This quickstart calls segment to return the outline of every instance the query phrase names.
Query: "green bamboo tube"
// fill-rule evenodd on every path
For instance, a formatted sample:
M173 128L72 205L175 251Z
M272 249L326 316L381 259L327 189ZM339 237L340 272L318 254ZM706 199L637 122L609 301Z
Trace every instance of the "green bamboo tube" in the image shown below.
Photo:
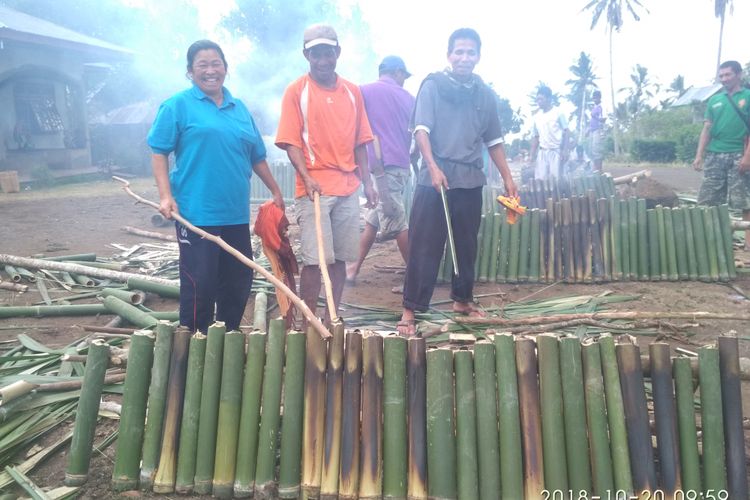
M663 207L659 205L655 207L657 218L657 227L659 242L659 261L660 279L664 281L669 280L669 262L666 231L666 222Z
M122 300L113 296L108 296L103 299L103 304L106 309L113 314L117 314L130 323L140 328L147 329L153 328L157 324L157 320L153 316Z
M144 301L144 297L143 293L131 291L119 288L105 288L100 291L100 295L104 297L111 296L117 297L127 303L134 305L141 305Z
M701 409L703 468L703 482L704 492L726 490L727 486L725 471L725 440L723 422L723 414L722 393L720 373L720 359L719 350L714 346L705 346L698 349L699 357L699 380Z
M14 283L19 283L22 279L20 274L14 266L10 265L5 265L4 270L6 273Z
M531 211L530 224L530 243L529 266L529 281L536 283L539 282L540 270L540 239L541 235L540 228L540 224L541 214L539 209L535 209Z
M454 427L453 359L452 351L447 348L439 348L428 351L426 356L427 374L426 395L427 415L428 485L429 498L457 499L456 461L456 441Z
M383 463L382 434L383 392L383 336L373 332L366 332L363 338L362 395L362 411L361 434L359 499L371 499L382 498Z
M88 473L100 401L105 375L109 362L110 347L103 341L98 339L91 342L89 347L76 415L72 439L67 464L64 482L66 486L80 486L88 480Z
M113 470L113 488L117 491L131 490L137 487L139 470L141 446L143 437L143 424L146 414L147 393L153 353L154 338L152 332L138 331L132 335L129 351L129 361L124 386L123 397L118 436L118 443Z
M628 201L624 200L619 200L620 220L620 227L619 227L621 243L621 258L620 262L622 267L623 275L624 280L633 280L633 270L631 266L633 259L630 252L637 251L635 248L631 248L630 244L632 240L630 234L631 222ZM636 222L633 220L633 227L635 227Z
M650 369L656 428L657 447L660 473L660 480L659 487L669 497L673 497L677 490L682 490L679 455L679 445L676 424L676 415L672 377L672 367L669 344L662 342L654 342L649 345L650 361Z
M611 246L612 272L612 279L616 281L623 279L623 274L621 262L622 260L622 246L620 228L621 213L619 209L619 202L615 196L609 198Z
M426 499L428 495L427 478L426 399L426 359L425 338L408 338L407 355L407 377L408 399L407 425L408 431L408 467L407 498L411 500Z
M245 366L244 380L242 386L242 402L237 449L235 476L233 488L234 497L243 498L252 496L254 490L255 474L257 463L257 458L262 391L263 373L265 361L265 350L267 334L256 329L248 335L247 358Z
M167 285L154 283L150 281L134 277L127 278L127 285L130 290L141 290L145 292L153 293L165 298L172 298L179 299L179 286L173 285Z
M497 381L500 459L500 473L503 498L523 498L524 488L522 442L520 416L520 404L517 381L517 371L515 353L515 341L512 334L496 334L494 338Z
M493 226L494 218L491 213L482 216L483 225L482 229L482 242L481 251L479 257L480 260L479 267L478 281L483 283L488 281L489 270L490 266L490 257L494 254L492 244L492 239L494 230Z
M461 350L455 352L454 356L456 415L457 472L456 470L458 498L479 498L478 482L477 437L476 421L477 417L476 406L476 396L473 377L473 357L470 351Z
M285 339L285 323L283 318L279 317L271 320L269 324L266 357L263 377L261 414L258 435L258 450L255 474L255 498L274 498L276 494L275 473L279 427L280 427L280 406L281 402L283 362ZM320 339L319 335L312 336ZM312 341L308 338L308 344Z
M589 459L589 444L586 423L585 401L581 347L580 340L574 336L567 336L560 339L560 366L562 386L562 401L563 405L565 449L568 468L569 489L579 494L581 492L591 493L592 489L591 469Z
M725 251L720 219L718 209L716 206L707 208L711 218L714 231L714 236L718 265L718 275L720 281L729 281L729 274L727 258ZM733 255L730 260L733 262Z
M153 484L153 491L157 493L170 493L174 491L176 479L177 448L179 443L180 425L182 417L190 339L190 331L183 327L178 327L173 334L172 349L170 356L167 397L164 413L161 446L159 453L159 462ZM121 433L120 438L124 438Z
M594 191L589 191L588 196L589 230L591 245L591 258L592 277L595 282L602 282L604 275L604 260L601 235L600 230L600 218L598 212L598 202Z
M726 460L729 498L748 498L748 491L747 468L745 457L742 409L742 399L740 375L739 346L736 334L723 335L718 338L719 362L721 382L724 427L726 439Z
M629 243L628 242L629 252L629 260L630 276L631 280L638 280L640 266L639 261L638 227L637 223L638 219L638 202L635 197L631 197L627 200L628 222L628 226L627 231Z
M673 365L679 436L680 459L682 474L682 485L686 494L691 491L696 493L702 492L700 466L694 405L694 384L690 358L674 358Z
M573 230L572 235L573 243L572 248L574 259L574 270L575 282L580 283L584 281L584 243L582 234L583 230L581 216L581 209L580 196L571 197L572 217L572 222Z
M82 274L76 273L70 273L71 276L77 284L87 287L93 287L95 284L94 280L88 276Z
M0 319L4 319L16 317L41 317L64 316L90 316L102 314L108 314L108 310L101 304L84 304L80 305L41 306L18 306L0 307Z
M551 198L546 199L547 224L546 227L546 247L542 256L545 263L544 272L546 275L546 281L549 283L556 281L555 270L555 266L558 256L555 251L556 246L556 232L555 228L558 223L558 217L555 210L555 204Z
M566 198L561 201L561 241L563 257L562 274L564 281L568 283L575 282L575 264L573 238L574 227L573 224L573 216L571 200Z
M607 199L600 197L597 201L597 212L599 219L599 237L602 249L602 269L604 281L610 281L612 277L612 253L611 248L612 244L611 239L610 221L609 204Z
M547 282L548 279L546 274L547 266L547 256L546 254L548 247L547 241L548 237L549 216L546 208L542 207L539 211L539 228L536 255L537 255L536 264L538 271L538 278L537 282ZM534 234L532 230L532 239L534 239Z
M579 227L582 255L583 282L589 283L592 282L593 276L592 266L594 253L591 215L589 203L589 198L585 195L578 198L581 210L581 218Z
M485 222L485 217L483 214L481 217L480 226L477 235L477 251L475 256L474 265L474 277L475 281L479 281L480 267L481 256L483 249L484 229L486 225Z
M544 483L546 488L551 491L568 491L568 470L566 457L565 422L563 406L562 377L560 363L560 348L556 334L538 334L536 338L537 343L539 370L539 380L541 407L541 423L544 454Z
M327 342L319 336L308 332L306 348L305 381L305 391L303 434L302 498L317 498L320 493L323 463L324 445L326 381L327 347Z
M492 216L493 220L493 227L489 258L488 281L493 282L497 282L498 260L501 231L504 224L504 218L502 214L498 213L494 213Z
M170 360L174 332L174 328L168 321L159 321L155 329L155 342L147 408L148 412L144 432L140 480L140 488L145 489L151 489L153 485L153 480L159 460L159 455L165 407L167 397ZM192 486L192 475L189 482Z
M636 213L637 235L637 244L638 278L643 281L647 281L650 279L649 268L649 257L648 248L649 242L648 238L647 211L646 200L642 198L636 199Z
M614 489L614 480L610 446L609 447L605 394L599 345L590 341L585 341L582 345L583 374L585 387L586 413L589 432L593 487L594 495L605 495L607 491Z
M721 239L723 243L727 263L729 278L734 279L736 276L736 270L734 262L733 237L733 231L731 225L731 221L727 204L722 204L717 207L718 209L719 225L722 237Z
M268 298L266 293L262 292L255 293L254 302L253 329L263 332L267 332L267 306Z
M223 357L224 336L226 332L226 328L223 322L216 322L208 328L207 339L201 395L201 403L199 419L198 442L198 453L196 459L196 469L194 481L194 491L199 494L210 494L212 490L212 483L214 467L217 428L218 422L218 408L220 395L221 375L221 365Z
M633 486L623 398L618 368L614 338L608 332L600 335L598 339L605 389L607 416L609 430L615 488L633 494Z
M342 399L345 339L343 322L339 321L334 324L332 339L329 341L326 385L324 438L325 440L320 495L321 499L328 498L336 499L338 495L338 486L340 466L341 436L342 409L343 403Z
M651 435L639 347L631 342L627 343L621 343L616 346L616 352L620 374L620 378L623 396L625 416L630 454L634 488L636 492L654 491L657 487Z
M521 216L519 221L520 225L519 260L518 258L518 282L524 282L528 281L529 273L529 263L531 239L531 212L527 215Z
M704 225L705 237L708 259L710 281L718 281L719 277L719 269L718 250L714 227L714 223L712 213L709 207L703 207L701 213ZM723 244L721 248L723 249Z
M501 490L499 437L498 428L498 413L496 383L495 352L494 345L486 340L479 340L474 347L474 379L476 396L477 434L482 438L477 439L477 458L478 462L479 498L483 500L500 499Z
M696 252L696 244L692 218L690 209L680 209L683 215L685 226L685 232L687 256L688 268L688 275L689 279L694 281L699 279L698 272L698 264Z
M664 222L667 257L667 271L669 281L677 281L679 277L678 271L676 250L675 243L675 237L673 220L672 215L672 210L669 208L664 208L662 212L664 217Z
M500 283L504 283L507 281L507 277L509 266L509 262L510 238L512 226L507 223L505 211L503 211L500 215L502 219L502 223L500 235L498 255L497 263L496 282Z
M194 479L197 450L198 419L200 408L201 389L206 346L206 336L197 331L190 339L187 372L179 441L175 485L175 492L185 494L192 492ZM144 469L142 465L141 477L144 478ZM158 328L157 328L157 345L159 341ZM156 368L156 360L153 367Z
M684 210L677 208L671 209L675 239L675 245L677 261L677 269L679 280L687 280L689 275L687 245Z
M694 240L698 272L698 278L702 281L709 281L710 277L709 262L706 235L704 226L703 211L702 207L689 207L688 210L690 214L694 236Z
M515 344L520 417L523 445L524 485L525 498L539 498L545 488L544 480L545 476L543 458L543 442L541 424L540 396L537 375L538 371L537 358L535 352L535 344L532 339L524 337L518 337Z
M649 277L651 281L661 281L660 260L660 250L659 246L660 242L659 236L658 217L657 213L655 209L647 209L647 216L648 244L649 268Z
M283 386L284 400L283 404L284 410L281 429L281 448L279 472L279 486L278 493L280 498L300 498L301 455L304 399L304 373L306 336L303 332L289 331L286 338L286 362ZM235 497L238 489L235 485ZM318 335L314 331L311 335ZM243 395L243 406L245 401Z
M563 236L562 237L563 227L562 228L563 221L562 204L559 202L554 202L554 225L553 229L554 233L553 239L554 259L553 268L554 266L554 280L557 281L563 279L564 269Z
M507 282L514 283L518 282L521 247L521 225L526 216L521 216L514 224L510 226L510 239L508 259Z
M88 262L95 262L97 258L96 253L83 253L79 254L73 254L69 255L55 256L41 257L42 260L57 261L65 261Z
M342 423L341 458L341 463L339 481L339 495L341 499L352 500L358 498L359 486L360 430L362 356L362 335L358 330L346 333L345 346L345 366L343 384L343 399L348 403L343 406ZM306 379L306 388L308 383Z
M407 341L404 337L393 336L384 338L383 413L383 498L388 499L407 499L407 455L408 451L407 424L407 380L406 376L407 350Z

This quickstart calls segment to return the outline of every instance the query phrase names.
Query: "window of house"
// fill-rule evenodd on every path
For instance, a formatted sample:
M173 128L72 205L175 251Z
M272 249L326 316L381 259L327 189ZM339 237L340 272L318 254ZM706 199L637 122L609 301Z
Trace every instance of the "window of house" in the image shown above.
M15 85L14 92L17 126L22 128L29 133L41 134L58 132L64 130L63 122L56 105L54 85L50 83L24 82Z

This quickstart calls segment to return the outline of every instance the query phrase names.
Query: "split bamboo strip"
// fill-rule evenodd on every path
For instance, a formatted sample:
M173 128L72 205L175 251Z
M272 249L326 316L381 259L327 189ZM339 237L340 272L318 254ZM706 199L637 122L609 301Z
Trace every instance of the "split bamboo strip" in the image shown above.
M630 217L629 204L628 200L619 200L618 204L620 211L620 227L619 227L621 242L621 263L624 280L633 280L633 273L632 264L634 260L631 252L637 252L637 248L631 248L631 243L633 240L630 235L630 230L631 224ZM635 220L632 224L635 229ZM637 256L635 262L637 265Z
M745 443L743 427L742 404L742 397L740 376L739 348L737 335L719 335L718 344L723 410L723 416L726 441L726 460L729 498L748 498L747 466L745 456Z
M303 332L289 331L286 338L286 362L283 386L284 400L283 404L284 414L282 418L279 475L279 486L278 491L279 497L284 499L299 498L300 492L301 458L304 401L304 382L305 342L307 337ZM260 389L257 395L258 407L260 402ZM235 483L235 496L237 496L237 483ZM312 331L308 335L316 335Z
M620 213L618 200L614 196L609 198L610 227L611 241L612 279L616 281L623 279L622 264L621 266L622 256L622 246L620 230Z
M669 279L669 263L666 230L666 224L663 207L659 205L655 208L657 216L657 223L659 243L658 247L659 249L659 262L660 278L663 282Z
M522 498L524 493L523 459L520 415L520 405L517 382L517 373L514 336L510 334L496 334L494 338L497 380L500 459L500 472L503 497L509 498Z
M302 499L318 498L321 486L324 448L325 410L326 382L327 346L326 340L312 336L307 337L305 373L304 379L305 385L304 389L305 393L303 436ZM265 401L263 405L265 415Z
M707 250L708 260L709 276L712 281L718 281L719 277L719 265L716 239L715 235L713 219L709 208L705 207L701 210L701 214L704 226L706 246Z
M196 469L194 483L194 491L199 494L210 494L212 490L212 484L215 455L212 451L216 449L216 437L218 421L218 408L220 395L221 377L221 366L223 355L224 337L226 333L226 328L224 322L216 322L208 328L201 396L198 437L198 448L199 452L196 459Z
M500 458L498 424L498 413L496 383L495 352L494 344L486 340L479 340L474 347L474 375L477 415L478 454L479 500L499 500L501 493Z
M408 431L408 468L407 497L412 500L426 499L428 494L427 477L426 402L426 357L425 340L421 338L408 338L407 377L408 401L407 423Z
M698 264L696 252L696 244L692 218L690 209L683 208L679 210L682 212L685 225L685 231L688 267L688 276L690 280L698 280Z
M575 282L575 258L573 252L574 251L573 236L574 229L573 224L572 205L570 199L566 198L561 201L561 241L563 257L562 267L563 269L562 277L564 281L568 283Z
M175 492L188 495L193 490L196 458L197 452L198 418L200 411L201 390L206 347L206 336L197 331L190 340L184 400L180 431L175 484ZM142 465L141 474L142 481L144 477L144 468ZM159 337L157 328L157 345L159 342ZM152 374L152 388L154 386ZM156 369L156 361L153 368Z
M731 224L728 207L726 204L718 205L719 228L720 227L722 237L721 240L723 243L728 269L729 278L734 279L736 276L736 271L734 263L733 238L733 230Z
M674 229L678 276L680 280L687 280L689 276L688 255L685 222L685 213L683 209L679 208L674 208L671 210Z
M396 336L391 336L384 339L383 357L384 369L383 394L383 499L407 499L407 455L408 451L407 416L407 378L406 374L407 360L407 339ZM497 232L499 226L494 230L493 235Z
M692 492L698 498L697 492L702 492L701 482L700 465L695 418L694 389L693 377L690 359L686 358L675 358L673 364L679 435L680 461L683 481L682 485L686 495Z
M698 278L702 281L709 281L710 277L708 253L702 210L700 207L689 207L688 211L690 214L694 236L694 240L698 270Z
M321 499L336 499L338 495L338 486L340 465L342 409L343 405L342 396L345 340L344 323L338 320L333 326L333 336L330 340L328 345L325 409L325 439L321 485L320 495Z
M509 264L508 264L510 245L511 230L512 226L507 223L505 212L500 215L502 219L502 223L499 244L497 268L496 278L496 282L501 283L505 283L507 279Z
M254 491L255 473L256 472L262 391L263 375L267 334L258 330L254 330L248 336L247 357L245 365L245 372L242 387L242 405L240 419L235 476L233 488L234 496L238 498L244 498L251 497Z
M593 487L594 494L601 496L614 489L614 475L608 436L605 391L603 380L600 347L596 342L586 341L582 345L582 353L587 422L589 431Z
M428 478L429 498L452 499L457 499L456 460L456 442L454 426L453 358L452 350L445 348L439 348L428 351L426 355L427 375L426 394L427 422Z
M501 232L504 225L504 218L502 214L498 213L492 214L493 220L493 227L491 244L490 249L488 276L488 282L496 282L498 267L498 259L500 239Z
M276 498L275 471L279 428L280 424L280 410L282 387L283 362L285 339L285 322L283 318L279 317L271 320L269 326L266 355L262 387L262 398L260 424L258 434L258 450L255 474L255 498ZM325 345L325 341L318 334L311 337ZM307 343L312 343L309 337Z
M113 472L113 488L117 491L130 490L136 488L138 484L138 479L141 447L143 436L143 424L146 414L147 392L152 359L153 344L154 340L151 332L137 331L132 336L129 351L130 362L127 371L123 394L123 399L118 436L119 442L127 445L117 447Z
M663 209L666 245L667 252L668 274L668 279L671 281L677 281L679 277L678 273L677 258L675 244L675 238L672 211L669 207Z
M720 281L729 281L729 275L727 257L725 251L723 238L718 210L717 206L712 206L707 209L711 218L714 231L714 236L718 265L718 276ZM734 260L732 255L730 261Z
M701 413L703 472L703 482L704 492L725 490L727 486L725 471L725 440L723 424L723 414L722 393L720 375L720 357L718 349L714 346L705 346L698 349L699 359L699 378Z
M550 333L537 335L536 339L538 355L540 396L541 402L541 424L544 456L544 483L546 488L551 491L568 491L568 470L566 454L565 420L563 410L562 376L560 365L560 349L557 335Z
M660 241L659 237L658 216L655 209L647 209L647 216L648 243L649 265L649 274L651 281L657 281L661 280L660 261L660 251L659 247Z
M473 373L473 359L471 351L461 350L454 353L456 433L457 455L456 462L457 468L456 473L458 498L479 498L478 485L479 481L478 472L479 468L477 458L476 397Z
M520 225L519 260L518 258L518 282L527 282L529 275L529 262L531 239L531 211L529 214L521 217L519 221Z
M604 281L610 281L612 277L612 262L611 264L612 254L609 206L608 201L604 198L597 199L597 209L599 220L599 236L602 247L602 267Z
M538 368L534 342L531 338L519 337L515 341L516 361L521 427L523 443L524 485L524 492L525 498L539 498L545 488L544 478L545 476L543 458L543 444L541 424L539 387L537 378Z
M110 347L101 340L93 340L89 346L82 386L77 409L72 439L67 464L64 482L66 486L80 486L88 480L88 473L100 401L105 375L109 361Z
M213 496L220 498L231 498L233 494L233 487L235 478L236 460L241 409L241 405L243 370L245 351L245 335L237 330L225 333L224 342L221 384L218 417L217 438L216 442L213 481Z
M640 197L636 202L636 208L637 212L636 216L637 230L638 265L638 276L640 280L646 281L650 279L649 266L649 254L648 250L649 242L648 238L647 209L646 200Z
M531 211L530 224L530 243L529 266L528 280L534 283L539 282L540 268L540 240L541 234L540 229L540 225L542 214L538 208Z
M113 314L116 314L122 317L130 323L140 328L147 329L153 328L158 322L153 316L122 300L113 296L106 296L103 302L105 308Z
M383 465L382 432L383 392L383 336L373 332L365 332L363 339L362 384L362 414L361 433L359 499L373 499L382 498Z
M257 292L254 297L253 329L263 332L267 332L267 304L268 298L266 293L262 292Z
M159 460L159 454L161 442L164 413L167 395L170 360L174 332L174 328L168 321L158 321L155 330L155 342L147 408L148 410L144 433L140 479L140 488L145 489L151 489L153 485L153 480ZM192 488L192 475L189 482Z
M677 490L682 490L682 483L680 471L679 446L676 424L676 415L669 344L662 342L654 342L649 345L649 349L651 364L651 374L658 457L660 473L659 489L665 492L668 497L673 497Z
M521 249L521 225L526 216L524 215L519 218L516 223L510 226L510 233L507 277L506 281L512 283L518 282L519 270L519 265Z
M341 464L339 482L339 495L341 499L352 500L356 499L359 491L360 430L361 375L362 371L362 334L358 331L346 333L345 346L345 367L343 383L343 399L348 403L343 406L342 425ZM306 388L309 381L305 380Z

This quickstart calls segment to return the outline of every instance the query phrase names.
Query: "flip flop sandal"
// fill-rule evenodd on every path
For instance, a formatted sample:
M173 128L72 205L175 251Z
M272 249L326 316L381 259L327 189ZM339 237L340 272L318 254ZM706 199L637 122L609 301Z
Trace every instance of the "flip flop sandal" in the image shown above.
M413 320L402 320L397 323L396 326L399 335L409 338L410 337L417 337L422 335L417 330L416 320L412 319Z

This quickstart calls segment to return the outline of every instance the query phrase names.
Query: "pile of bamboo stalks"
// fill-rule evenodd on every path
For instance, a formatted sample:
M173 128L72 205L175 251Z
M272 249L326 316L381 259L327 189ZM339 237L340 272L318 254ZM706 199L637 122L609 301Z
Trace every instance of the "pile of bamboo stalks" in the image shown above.
M159 324L155 337L149 332L134 336L128 364L113 482L116 491L139 487L161 493L211 493L217 497L298 498L492 498L537 499L555 491L578 498L609 495L614 498L660 490L670 497L675 491L713 492L719 498L747 498L737 336L721 336L717 345L700 348L697 358L671 358L669 344L657 342L649 346L649 379L644 379L640 350L631 336L616 338L606 334L582 342L578 337L543 334L535 338L503 334L475 343L473 350L427 349L424 340L346 330L337 322L332 339L324 340L315 333L285 332L282 319L271 320L268 332L227 332L221 323L214 324L205 336ZM656 420L653 436L649 418Z

